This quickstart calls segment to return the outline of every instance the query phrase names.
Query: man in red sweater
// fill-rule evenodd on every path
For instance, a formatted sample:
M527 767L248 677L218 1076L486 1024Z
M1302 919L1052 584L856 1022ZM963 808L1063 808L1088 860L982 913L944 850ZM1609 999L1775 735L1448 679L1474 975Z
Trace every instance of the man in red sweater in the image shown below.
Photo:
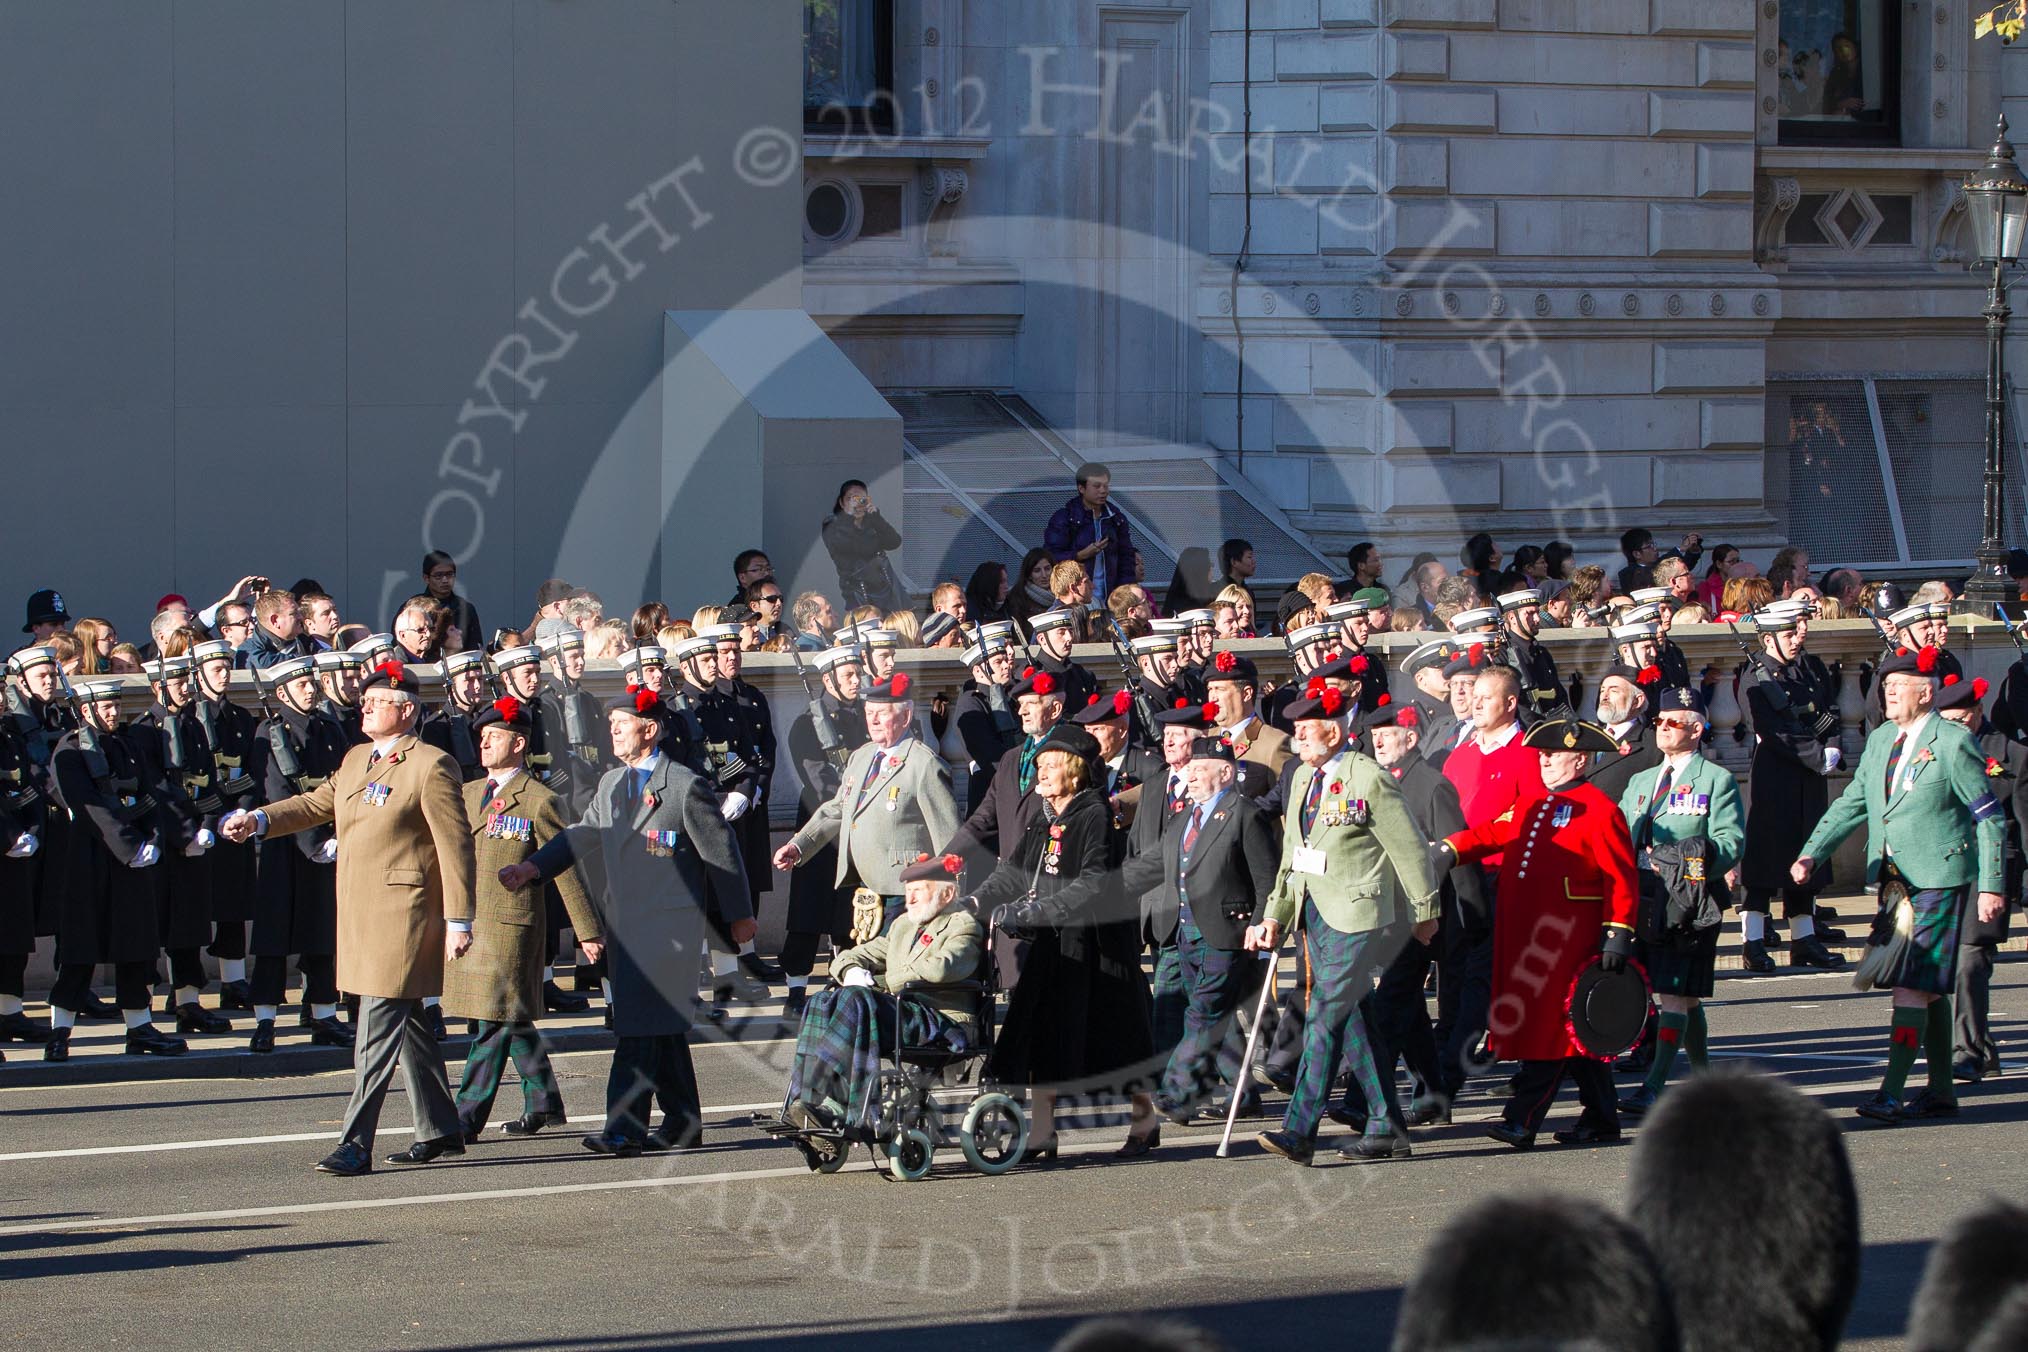
M1516 804L1544 794L1537 753L1524 745L1519 719L1519 679L1512 667L1493 663L1483 646L1475 645L1457 657L1446 674L1475 670L1471 712L1472 730L1444 761L1442 773L1456 787L1467 828L1478 828L1511 812ZM1435 1033L1447 1082L1438 1087L1448 1101L1463 1088L1468 1059L1486 1031L1491 994L1495 891L1502 855L1497 851L1478 857L1483 876L1483 913L1463 911L1465 924L1455 926L1447 915L1439 946L1439 1006Z

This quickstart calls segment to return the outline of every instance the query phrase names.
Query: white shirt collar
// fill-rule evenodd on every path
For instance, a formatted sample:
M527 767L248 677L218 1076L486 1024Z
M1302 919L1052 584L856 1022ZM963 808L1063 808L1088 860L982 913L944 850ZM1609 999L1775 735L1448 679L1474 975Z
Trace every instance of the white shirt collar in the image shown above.
M377 758L385 758L391 753L394 746L406 734L399 734L394 737L372 743L372 753Z
M1663 763L1673 779L1679 779L1681 774L1691 761L1699 755L1697 749L1693 748L1677 755L1665 757Z
M519 767L507 769L491 770L487 772L488 778L495 784L495 792L502 790L522 772Z
M1474 726L1471 733L1471 739L1483 754L1499 750L1521 735L1521 727L1517 722L1508 724L1505 729L1490 740Z

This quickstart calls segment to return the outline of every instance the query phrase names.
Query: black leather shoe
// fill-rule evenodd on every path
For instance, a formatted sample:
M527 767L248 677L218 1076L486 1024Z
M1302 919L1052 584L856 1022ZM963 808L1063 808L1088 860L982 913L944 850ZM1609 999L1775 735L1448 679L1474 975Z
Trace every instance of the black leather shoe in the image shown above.
M1335 1104L1326 1110L1326 1118L1338 1124L1347 1127L1356 1132L1365 1133L1369 1118L1367 1114L1353 1112L1341 1104Z
M1258 1118L1264 1115L1263 1103L1260 1094L1249 1089L1241 1093L1237 1118L1242 1119ZM1222 1122L1231 1114L1232 1096L1228 1094L1206 1105L1205 1111L1207 1116Z
M1484 1126L1484 1133L1487 1137L1501 1142L1517 1150L1524 1151L1532 1149L1535 1143L1535 1134L1504 1120L1497 1120Z
M358 1143L347 1141L318 1163L315 1167L316 1171L343 1176L363 1176L371 1173L373 1169L370 1153Z
M1847 960L1844 955L1831 952L1820 937L1814 934L1794 940L1790 946L1789 963L1790 967L1802 967L1838 970L1846 966Z
M1658 1095L1644 1084L1617 1098L1617 1107L1622 1116L1641 1117L1651 1109L1658 1099Z
M223 1015L204 1009L200 1004L193 1002L177 1006L176 1012L176 1028L179 1033L200 1034L216 1034L229 1033L234 1029L231 1020Z
M1615 1061L1613 1068L1615 1073L1645 1076L1652 1064L1655 1052L1653 1041L1642 1044Z
M424 1020L438 1043L448 1040L449 1032L440 1006L425 1006L423 1012Z
M1383 1135L1362 1134L1341 1147L1337 1153L1342 1160L1359 1163L1412 1157L1412 1145L1407 1137L1391 1132Z
M1844 942L1848 937L1846 931L1838 926L1839 914L1830 907L1820 906L1815 909L1813 916L1815 934L1827 943Z
M180 1056L188 1050L188 1043L182 1038L164 1034L151 1023L127 1030L125 1042L126 1054L135 1055Z
M642 1150L655 1153L696 1149L703 1145L703 1131L701 1126L672 1126L666 1123L648 1132L642 1143Z
M1621 1131L1617 1126L1608 1128L1600 1127L1581 1120L1574 1129L1552 1133L1558 1143L1566 1145L1591 1145L1615 1142L1621 1139Z
M542 989L543 1006L547 1012L572 1014L587 1012L591 1002L584 996L565 991L554 981L544 982Z
M1287 1072L1257 1065L1252 1072L1256 1080L1273 1088L1284 1095L1293 1093L1295 1082L1294 1076Z
M270 1019L258 1020L249 1044L249 1051L254 1054L272 1054L275 1050L275 1028L274 1021Z
M609 1005L604 1011L603 1020L603 1026L606 1031L614 1031L614 1019L612 1010Z
M353 1047L355 1040L353 1032L334 1018L311 1019L304 1025L310 1032L310 1042L312 1046L321 1046L347 1048Z
M1018 1162L1022 1166L1053 1165L1059 1162L1059 1143L1056 1138L1052 1138L1045 1144L1038 1146L1031 1141Z
M1953 1118L1959 1115L1959 1103L1955 1097L1945 1097L1924 1086L1908 1096L1902 1107L1903 1116L1908 1119L1931 1118Z
M0 1041L15 1041L39 1044L48 1042L54 1030L49 1025L38 1023L21 1011L0 1016Z
M246 980L221 983L218 1008L224 1010L252 1012L254 1007L251 995L250 984Z
M1449 1100L1438 1096L1429 1096L1413 1099L1405 1111L1405 1119L1410 1126L1447 1125L1452 1122L1452 1109Z
M782 1018L784 1022L799 1023L807 1009L808 996L806 987L794 987L789 990L785 999Z
M743 971L754 980L771 986L781 984L786 980L786 974L780 966L762 959L757 953L740 954L738 960Z
M1772 958L1768 955L1764 941L1748 940L1742 946L1741 966L1744 971L1757 974L1767 974L1776 971L1776 966Z
M1198 1111L1194 1106L1173 1104L1158 1100L1156 1106L1164 1118L1180 1127L1186 1127L1196 1119Z
M1882 1091L1877 1093L1855 1109L1859 1116L1888 1125L1897 1125L1905 1118L1905 1110L1901 1100Z
M1307 1166L1312 1162L1314 1155L1314 1144L1301 1139L1287 1131L1276 1130L1263 1133L1259 1138L1261 1146L1266 1150L1298 1164Z
M478 1145L482 1141L484 1128L483 1124L476 1125L469 1123L464 1123L461 1128L460 1137L463 1144L467 1147Z
M713 999L716 1003L725 1004L737 1001L749 1003L764 1001L772 997L772 990L768 985L749 976L745 971L736 969L733 973L713 977L712 988Z
M1135 1158L1145 1156L1160 1144L1161 1127L1158 1123L1151 1131L1138 1135L1131 1132L1124 1143L1115 1153L1115 1158Z
M45 1062L67 1062L70 1058L70 1045L71 1028L52 1029L49 1039L43 1044L43 1058Z
M118 1006L103 1000L88 991L86 998L74 1012L77 1018L101 1021L114 1021L122 1019L123 1015Z
M425 1141L417 1141L405 1150L384 1157L385 1163L405 1165L429 1163L446 1156L462 1156L465 1152L465 1146L461 1136L448 1136Z
M584 1148L593 1152L619 1158L638 1157L642 1152L642 1143L631 1138L612 1133L598 1133L584 1136L580 1141Z
M1973 1058L1963 1058L1955 1061L1953 1067L1954 1080L1963 1083L1978 1084L1984 1079L1985 1067L1983 1060Z
M533 1136L554 1121L559 1122L563 1119L543 1112L536 1112L525 1114L504 1124L502 1129L508 1136Z

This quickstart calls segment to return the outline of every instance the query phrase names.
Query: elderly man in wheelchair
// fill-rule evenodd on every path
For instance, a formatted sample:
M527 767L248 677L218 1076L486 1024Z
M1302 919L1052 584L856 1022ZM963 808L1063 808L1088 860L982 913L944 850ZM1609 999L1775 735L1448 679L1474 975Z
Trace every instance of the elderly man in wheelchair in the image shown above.
M813 1170L831 1173L843 1164L854 1143L865 1142L897 1178L921 1178L944 1135L933 1093L945 1068L978 1059L990 1049L993 991L982 976L985 930L977 915L957 903L959 858L924 856L901 872L905 904L886 932L836 955L829 969L833 985L811 997L799 1032L784 1106L778 1118L756 1118L757 1127L795 1143ZM1018 1159L1026 1137L1026 1116L1006 1095L988 1094L974 1102L965 1117L964 1154L985 1172L1000 1172Z

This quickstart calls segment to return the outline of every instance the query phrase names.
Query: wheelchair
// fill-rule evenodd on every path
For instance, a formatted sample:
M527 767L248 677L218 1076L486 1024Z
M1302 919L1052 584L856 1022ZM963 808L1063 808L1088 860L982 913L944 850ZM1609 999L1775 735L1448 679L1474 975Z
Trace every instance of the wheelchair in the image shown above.
M927 991L964 992L973 996L973 1021L967 1046L961 1050L934 1044L903 1044L900 1018L895 1019L895 1043L885 1048L874 1094L882 1126L878 1133L865 1126L801 1126L780 1118L755 1123L763 1132L796 1145L812 1172L831 1174L843 1168L856 1144L866 1144L876 1166L897 1181L917 1181L930 1174L937 1149L955 1144L970 1167L987 1176L1003 1175L1019 1162L1028 1144L1029 1124L1022 1102L995 1088L984 1076L984 1065L993 1048L997 995L990 956L982 962L983 978L933 986L918 982L906 983L896 996ZM969 1082L977 1092L950 1123L956 1105L939 1103L936 1092Z

